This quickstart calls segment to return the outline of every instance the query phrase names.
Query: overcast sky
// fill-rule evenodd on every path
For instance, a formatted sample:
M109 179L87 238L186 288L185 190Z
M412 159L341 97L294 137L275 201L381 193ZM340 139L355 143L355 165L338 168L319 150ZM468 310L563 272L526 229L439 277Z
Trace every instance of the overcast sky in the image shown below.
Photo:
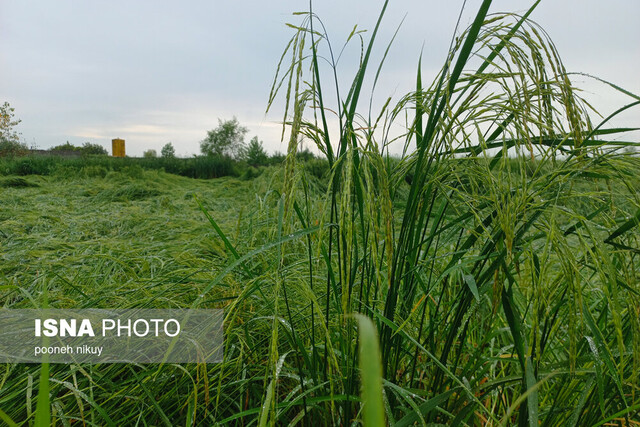
M145 149L157 149L171 140L179 156L198 154L200 140L223 119L236 118L249 129L248 139L257 134L269 151L286 151L286 144L279 141L282 104L264 115L270 88L281 52L294 32L284 24L301 22L292 12L307 9L308 1L193 1L185 2L150 0L75 1L67 0L0 0L0 102L9 101L22 122L18 128L27 144L46 148L69 141L77 146L89 140L110 149L111 138L125 138L128 155L141 155ZM632 0L573 0L559 1L543 0L531 18L544 27L555 43L568 71L581 71L594 74L640 95L640 2ZM441 68L462 2L442 2L418 0L391 0L378 44L382 50L405 15L376 93L382 96L395 95L396 100L414 87L417 59L424 44L423 71L425 81ZM313 10L323 19L333 44L339 47L355 24L371 31L383 1L317 0ZM607 114L630 99L613 93L608 89L585 78L574 78L597 108ZM531 1L494 1L491 12L508 11L525 12ZM615 122L620 125L640 126L640 109L636 109ZM481 1L469 0L461 27L466 28ZM355 45L344 56L344 71L359 53Z

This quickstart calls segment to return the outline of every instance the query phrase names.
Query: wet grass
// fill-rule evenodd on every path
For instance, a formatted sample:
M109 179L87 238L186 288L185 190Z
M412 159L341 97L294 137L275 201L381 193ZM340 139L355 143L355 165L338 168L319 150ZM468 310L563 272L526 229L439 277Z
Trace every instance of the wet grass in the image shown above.
M404 401L407 406L396 415L399 425L418 423L435 410L452 419L457 406L446 409L447 401L478 405L502 419L518 399L517 355L509 336L509 316L499 314L501 302L494 299L495 277L489 289L467 273L482 255L482 247L469 246L461 257L458 287L472 299L467 329L470 348L457 350L458 368L435 357L446 343L425 344L413 337L424 323L417 303L402 326L376 315L372 323L361 317L359 329L343 312L340 283L330 284L330 293L326 295L326 247L322 248L322 209L331 200L326 187L297 164L294 174L306 188L296 208L291 232L284 230L283 168L273 168L254 180L195 180L155 171L112 172L104 177L71 176L64 180L43 176L29 177L38 187L9 187L2 191L0 297L4 308L31 308L41 305L46 294L49 306L59 308L173 308L193 305L227 309L225 362L218 365L49 365L50 417L63 423L83 422L92 425L153 424L210 424L217 420L225 423L319 419L329 424L349 405L355 414L379 425ZM574 412L553 410L553 406L573 404L574 399L586 399L579 416L604 418L597 400L601 387L605 414L620 410L613 404L615 385L607 366L611 363L621 366L620 387L633 385L633 349L622 360L615 349L615 330L606 326L601 304L609 305L607 294L615 290L592 278L582 285L582 297L591 314L592 329L603 333L595 345L610 352L611 362L599 358L599 377L588 374L596 368L589 345L570 350L566 306L572 306L560 284L570 266L545 246L544 227L555 224L566 233L573 228L590 227L592 233L607 235L600 222L610 230L624 223L625 215L638 207L626 194L640 190L640 184L634 176L628 189L612 192L601 178L580 178L570 196L552 185L555 209L541 219L529 244L513 246L514 304L526 317L532 304L548 304L548 308L537 308L538 324L554 333L546 335L545 376L553 376L539 386L540 415L547 417L571 416ZM2 365L0 388L0 409L15 422L34 420L41 367L34 365ZM458 209L445 214L449 226L442 231L442 254L428 265L438 279L433 290L417 301L431 301L428 311L437 311L437 299L455 304L460 294L436 289L444 285L460 234L452 226L459 222L469 229L463 239L484 235L476 221ZM375 326L388 325L427 357L407 351L393 382L389 373L380 376L385 358L377 358ZM439 394L426 393L419 385L430 378L429 370L443 369L452 383ZM354 285L353 292L368 295L369 303L355 294L351 306L383 309L384 298L375 295L374 281L368 288ZM630 289L619 288L620 323L630 321L635 284L627 282ZM453 159L443 165L463 181L476 172L467 159ZM392 210L404 213L410 184L399 178ZM622 157L615 159L617 171L626 176L639 168L638 159ZM369 357L350 355L360 330L363 349ZM448 197L465 207L471 203L460 184L459 195ZM581 233L566 242L568 253L581 247ZM469 424L484 423L485 414L467 411ZM623 346L632 345L634 330L623 326ZM518 187L530 180L514 173L512 165L506 168ZM584 211L584 225L561 213ZM267 361L274 341L280 355L273 366ZM475 400L454 390L471 386ZM535 318L528 317L520 327L532 330ZM605 197L618 212L601 209ZM361 386L363 402L377 402L359 411ZM381 398L386 404L383 414L374 407ZM222 235L209 222L198 201L219 228ZM564 403L558 403L557 392L568 393ZM365 377L360 385L357 366L362 366ZM414 386L406 384L415 365ZM635 397L630 387L629 408L634 408ZM635 278L632 264L626 264L626 273ZM637 245L637 233L624 245ZM576 351L575 367L571 368L571 351ZM506 177L495 175L494 187ZM432 327L447 328L445 319ZM488 204L488 196L472 203ZM593 331L579 329L595 340ZM541 295L536 287L549 286ZM323 316L328 299L329 317ZM620 258L620 250L607 255Z
M194 180L154 171L137 171L133 174L113 172L102 178L87 178L77 177L64 180L48 177L31 178L38 186L8 188L2 192L2 207L0 230L2 237L2 261L1 272L3 285L12 284L29 289L45 277L57 284L50 292L68 293L69 303L74 304L73 295L95 295L97 291L116 292L111 285L132 287L136 293L157 278L161 282L169 275L175 275L182 271L211 271L213 259L226 257L224 249L216 243L215 233L205 221L194 199L194 195L198 195L226 229L234 229L241 205L252 199L250 189L255 183L226 178L215 181ZM21 298L24 294L15 291L1 299L5 304L14 297ZM170 281L161 285L171 286Z
M0 193L3 209L0 215L0 300L3 308L30 308L41 306L45 294L51 308L165 308L188 307L201 295L200 307L224 307L242 291L243 282L225 281L212 287L211 283L230 260L230 254L206 219L194 196L213 214L232 239L243 240L248 236L261 236L246 241L249 246L265 238L254 230L262 226L258 213L275 204L265 195L277 179L278 169L270 169L266 175L248 182L226 177L212 181L190 179L155 171L134 170L110 173L103 177L70 176L65 179L42 176L30 177L38 186L9 187ZM50 365L51 417L67 424L79 419L87 423L121 425L143 419L154 424L153 420L175 420L206 416L200 409L207 408L209 419L214 414L207 368L203 366L76 366ZM12 421L33 423L40 367L33 365L2 365L0 388L0 409ZM252 269L269 267L254 265Z

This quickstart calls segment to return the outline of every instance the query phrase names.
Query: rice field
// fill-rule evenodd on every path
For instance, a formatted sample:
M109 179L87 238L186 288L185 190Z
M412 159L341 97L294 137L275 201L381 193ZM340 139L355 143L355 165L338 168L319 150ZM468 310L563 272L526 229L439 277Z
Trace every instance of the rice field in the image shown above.
M622 128L610 127L608 118L596 119L571 83L553 43L539 26L518 15L487 15L490 1L485 1L468 30L461 29L438 76L428 82L418 65L414 91L377 111L367 111L368 99L362 88L384 68L368 61L385 11L366 40L349 90L330 106L338 80L328 36L312 13L301 14L281 59L269 101L284 97L288 153L283 165L267 168L255 179L224 178L201 180L135 167L94 175L89 169L64 176L48 175L0 177L1 299L4 308L29 308L46 303L56 308L169 308L178 307L225 308L225 355L222 364L193 365L3 365L0 374L0 418L8 424L105 425L414 425L631 426L640 424L640 162ZM296 156L301 138L313 142L329 164L329 173L320 178ZM619 112L640 105L639 96L627 92L630 101ZM392 140L405 146L400 157L389 154ZM405 133L395 136L390 123L404 124Z
M197 180L138 167L88 178L86 171L65 178L34 175L25 177L9 176L0 178L2 213L0 220L1 249L0 296L3 308L32 308L40 306L46 289L49 306L57 308L187 308L209 286L201 307L223 308L241 292L241 288L232 283L222 283L211 288L210 284L228 261L228 252L201 209L215 215L218 223L234 241L245 241L249 246L264 237L246 225L259 227L267 205L274 203L264 197L272 186L271 178L277 182L278 170L272 170L264 177L249 182L227 177L214 180ZM155 420L172 420L170 424L189 418L189 411L181 405L198 403L197 378L208 382L205 366L79 366L51 365L50 382L52 420L65 425L81 422L96 425L156 424ZM33 424L40 366L3 364L0 386L0 414L19 423ZM146 392L165 396L170 405L163 408L161 417L140 409L153 401ZM153 380L150 387L140 386L139 379L159 373L166 381ZM200 424L214 418L215 412L197 413ZM199 405L213 408L214 403L203 397ZM177 386L172 392L166 388L169 383ZM110 383L101 383L104 374Z

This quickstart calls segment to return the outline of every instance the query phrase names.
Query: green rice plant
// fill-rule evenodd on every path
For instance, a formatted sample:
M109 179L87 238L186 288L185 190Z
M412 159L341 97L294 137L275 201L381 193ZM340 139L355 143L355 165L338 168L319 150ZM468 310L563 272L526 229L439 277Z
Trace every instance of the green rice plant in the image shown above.
M626 130L591 122L589 108L572 85L553 43L539 26L528 19L535 5L524 16L488 13L491 1L483 2L471 26L453 40L443 68L428 87L424 85L419 60L415 89L393 105L390 100L378 111L358 112L373 47L387 2L363 51L347 96L340 93L333 48L312 9L304 15L282 57L270 100L281 90L286 91L285 123L291 127L283 193L285 230L317 222L322 228L308 243L309 290L315 295L305 317L314 327L304 334L291 323L292 347L303 353L298 381L324 389L328 400L322 412L331 414L331 423L347 423L359 414L359 402L339 396L358 395L357 347L349 315L361 312L375 321L379 328L388 421L435 423L547 425L596 423L615 413L625 419L637 415L638 346L637 309L638 198L632 176L637 173L638 160L616 154L616 150L634 143L597 139ZM298 173L295 161L300 135L313 140L326 157L332 171L321 211L302 210L308 199L303 177ZM390 162L389 143L403 139L404 151L398 162ZM392 135L391 124L413 114L403 135ZM330 107L324 94L327 87L336 88L338 104ZM311 284L317 273L325 274L323 291ZM320 56L332 68L326 76L319 71ZM329 113L336 116L338 131L332 134ZM634 100L617 112L637 105L640 98L628 93ZM280 335L272 335L271 346L282 345ZM374 88L384 63L379 63L373 79Z

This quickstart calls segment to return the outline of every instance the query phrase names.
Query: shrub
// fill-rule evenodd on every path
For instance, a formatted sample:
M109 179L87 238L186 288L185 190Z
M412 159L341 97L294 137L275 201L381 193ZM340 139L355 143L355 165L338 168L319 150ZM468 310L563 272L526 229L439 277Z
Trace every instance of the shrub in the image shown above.
M298 160L305 161L309 161L315 158L315 156L308 148L304 148L306 149L301 150L296 153L296 157Z
M315 177L319 179L327 178L329 170L329 164L327 160L318 158L314 158L305 162L304 163L304 169L310 174Z
M25 155L28 151L28 147L23 143L16 141L8 140L3 135L0 139L0 157L15 156Z
M282 153L277 151L269 158L269 164L274 165L278 165L283 163L286 157L286 155Z
M53 147L49 149L49 151L54 153L59 152L64 152L79 151L79 147L77 147L71 144L70 144L68 140L65 144L58 145Z
M108 155L108 151L105 148L98 144L87 142L85 142L81 148L78 149L85 155Z
M29 156L13 156L0 158L0 175L54 175L61 178L79 173L83 176L103 176L105 171L123 171L136 177L141 176L142 170L164 170L165 172L192 178L207 179L217 178L225 176L240 176L242 171L242 165L228 157L206 156L199 156L191 158L155 158L151 157L133 158L118 158L106 156L63 157L52 155L33 155Z
M48 151L52 153L80 153L84 155L106 155L109 153L105 148L98 144L86 142L80 147L75 146L68 141L64 144L59 145L51 148Z

